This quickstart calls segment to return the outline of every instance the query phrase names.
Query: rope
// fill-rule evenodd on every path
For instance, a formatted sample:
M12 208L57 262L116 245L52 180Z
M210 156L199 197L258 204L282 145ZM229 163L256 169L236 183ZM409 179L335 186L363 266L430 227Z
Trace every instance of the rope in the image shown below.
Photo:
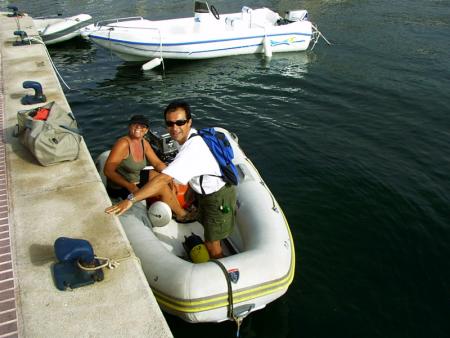
M161 58L163 73L165 70L165 66L163 57L162 42L162 36L161 31L162 30L158 29L160 41L160 60Z
M224 274L227 283L228 293L228 314L227 314L230 319L234 319L233 312L233 295L230 277L229 278L228 272L223 264L219 261L215 259L210 260L210 262L212 262L218 265Z
M100 265L93 267L89 267L83 266L78 260L77 263L78 267L83 270L88 271L95 271L106 267L112 270L116 268L121 264L119 263L130 259L136 259L139 263L140 265L140 261L139 258L129 253L128 256L122 257L123 258L113 259L95 256L95 260L102 262Z
M67 88L67 89L71 90L71 89L67 84L62 77L54 64L50 55L48 52L47 48L45 48L46 53L49 58L50 61L52 66L59 78L62 82ZM40 36L36 36L38 37L28 37L28 41L30 45L32 41L42 44L45 46L45 44ZM15 19L17 24L18 30L21 30L19 18L17 16ZM47 26L45 30L49 27Z
M244 317L235 316L234 309L233 291L232 289L230 277L226 268L220 261L215 259L211 259L210 262L212 262L218 265L222 271L225 277L227 283L228 295L228 311L227 315L229 319L234 320L237 326L236 337L238 338L239 336L240 331L240 327L244 318Z
M108 28L108 38L109 46L110 56L111 60L113 58L112 55L112 49L111 45L112 46L111 38L110 34L111 36L111 31L115 29L114 28L110 28L109 30Z
M49 53L47 48L45 48L46 53L49 59L53 69L54 69L57 75L61 81L66 87L67 89L71 90L71 89L67 83L66 83L61 75L57 69ZM29 37L28 39L31 45L32 40L43 45L46 47L44 42L40 36L38 37Z
M314 33L317 34L317 38L314 39L314 43L312 48L310 49L313 50L316 44L320 37L322 37L328 45L332 45L331 44L325 37L318 29L318 27L313 24L311 24L314 30Z

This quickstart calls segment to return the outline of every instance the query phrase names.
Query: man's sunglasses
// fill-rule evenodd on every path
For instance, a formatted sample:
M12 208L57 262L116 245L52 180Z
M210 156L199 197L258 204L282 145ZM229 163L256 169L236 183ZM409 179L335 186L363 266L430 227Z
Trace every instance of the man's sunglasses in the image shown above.
M169 121L166 120L165 122L167 127L173 127L174 125L181 126L185 125L188 121L187 119L183 120Z

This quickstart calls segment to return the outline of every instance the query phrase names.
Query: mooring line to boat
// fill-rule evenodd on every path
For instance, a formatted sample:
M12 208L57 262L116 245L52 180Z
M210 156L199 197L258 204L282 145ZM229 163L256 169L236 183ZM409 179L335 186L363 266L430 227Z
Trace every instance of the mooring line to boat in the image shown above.
M112 30L114 30L114 28L112 27L108 29L108 39L109 45L110 57L112 60L112 52L111 43L111 39L110 35Z
M71 90L71 87L66 83L61 75L57 69L52 59L44 42L40 36L35 36L37 37L29 37L28 39L31 46L31 42L33 41L41 44L44 45L46 53L49 59L52 66L59 78L62 82L67 88L67 89Z
M77 263L78 267L83 270L88 271L93 271L101 269L106 267L112 270L119 266L121 262L131 259L135 259L141 264L140 260L137 256L133 255L129 252L130 253L126 256L121 258L115 259L106 258L102 257L95 256L94 258L102 262L99 266L92 267L88 267L84 266L78 260Z
M27 37L30 45L32 44L32 40L36 42L44 45L46 53L48 57L53 68L58 76L62 82L67 88L67 89L71 90L71 89L67 84L62 77L54 64L46 46L41 36L37 35L39 36L33 36ZM16 18L16 22L18 30L19 31L21 31L20 22L20 21L17 16Z
M225 277L227 283L228 297L228 304L227 315L230 320L234 320L237 326L236 337L237 338L239 338L240 332L240 327L246 315L242 316L237 316L234 311L234 307L233 292L230 277L228 272L226 268L219 260L215 259L212 259L208 262L212 262L218 265L222 271ZM249 314L250 312L246 313Z
M332 45L331 44L325 37L318 29L318 27L311 23L312 26L314 30L314 33L317 34L317 38L314 39L314 43L311 49L312 50L313 50L320 37L322 37L328 45Z
M160 40L160 57L162 65L163 71L164 73L165 69L164 60L162 54L162 36L161 31L158 27L159 36Z

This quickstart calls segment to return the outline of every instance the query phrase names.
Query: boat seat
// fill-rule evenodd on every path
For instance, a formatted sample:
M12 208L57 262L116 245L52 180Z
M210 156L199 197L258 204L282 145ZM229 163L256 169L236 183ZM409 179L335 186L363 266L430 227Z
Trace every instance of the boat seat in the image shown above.
M272 26L276 25L276 23L281 17L275 12L265 7L263 8L256 9L251 11L251 19L252 27L256 26L260 26L264 27L268 26Z
M239 17L235 16L230 16L225 18L225 22L227 30L232 30L236 29L249 28L250 24L250 22L248 21L246 21Z

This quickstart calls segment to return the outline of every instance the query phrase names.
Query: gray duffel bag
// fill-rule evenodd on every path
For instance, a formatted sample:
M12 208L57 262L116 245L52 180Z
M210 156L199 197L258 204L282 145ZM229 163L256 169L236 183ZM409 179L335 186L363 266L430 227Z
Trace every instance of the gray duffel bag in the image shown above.
M43 106L29 110L18 111L18 123L16 133L19 138L21 143L27 147L36 158L41 165L46 166L52 165L64 161L71 161L78 158L80 150L80 143L82 138L78 130L77 123L72 113L66 111L54 102L52 102Z

